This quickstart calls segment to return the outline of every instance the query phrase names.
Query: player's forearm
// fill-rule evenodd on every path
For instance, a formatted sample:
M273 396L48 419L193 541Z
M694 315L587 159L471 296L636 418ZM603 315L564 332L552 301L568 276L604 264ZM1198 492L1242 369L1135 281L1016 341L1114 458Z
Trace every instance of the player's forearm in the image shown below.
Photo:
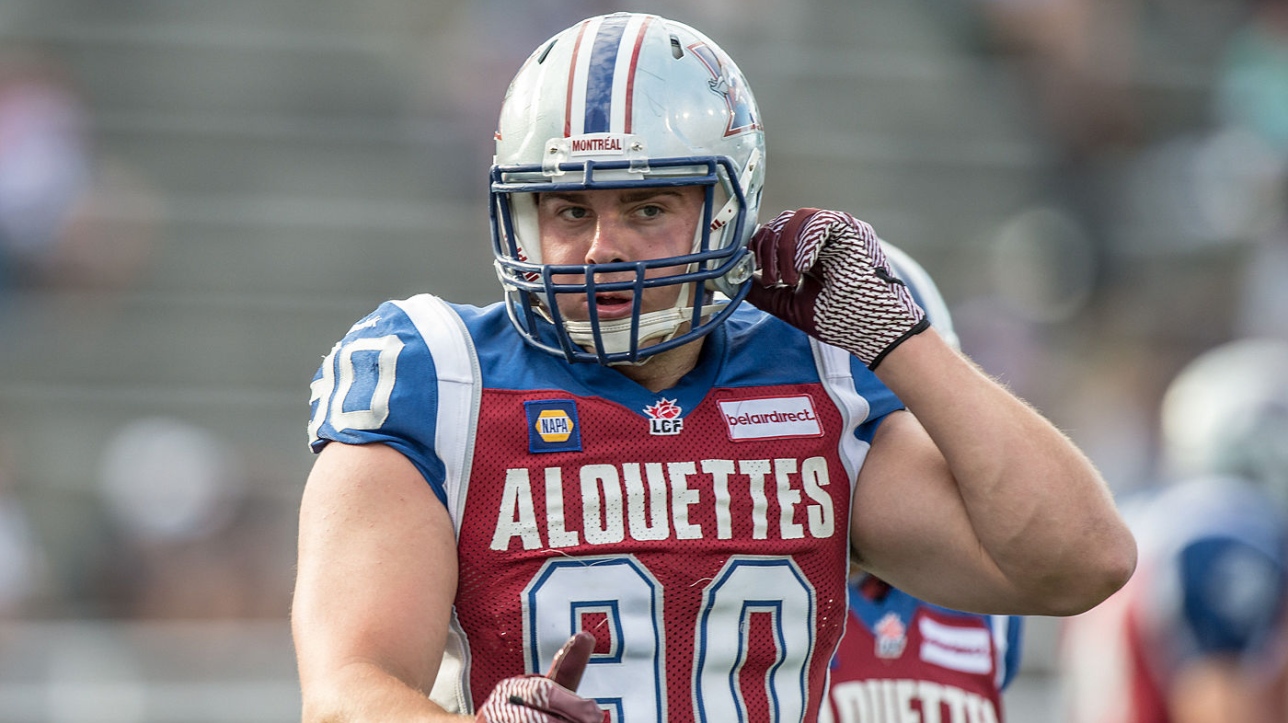
M1046 614L1074 614L1094 606L1126 582L1135 566L1135 542L1117 511L1106 485L1087 457L1047 420L958 355L931 331L915 336L894 349L876 372L896 392L929 433L948 461L980 544L1008 580L1029 599L1020 602Z
M306 682L303 687L303 707L302 722L307 723L341 723L384 722L391 721L425 723L440 723L470 721L471 717L450 714L429 700L427 695L373 664L367 663L352 663L320 679Z

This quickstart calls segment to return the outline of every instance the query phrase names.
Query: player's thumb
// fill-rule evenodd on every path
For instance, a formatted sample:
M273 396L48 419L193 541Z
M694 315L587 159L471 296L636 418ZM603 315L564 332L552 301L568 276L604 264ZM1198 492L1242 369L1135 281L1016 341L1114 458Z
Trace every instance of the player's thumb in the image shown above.
M556 654L546 677L568 690L576 692L586 666L595 646L595 636L585 631L579 631L568 640Z

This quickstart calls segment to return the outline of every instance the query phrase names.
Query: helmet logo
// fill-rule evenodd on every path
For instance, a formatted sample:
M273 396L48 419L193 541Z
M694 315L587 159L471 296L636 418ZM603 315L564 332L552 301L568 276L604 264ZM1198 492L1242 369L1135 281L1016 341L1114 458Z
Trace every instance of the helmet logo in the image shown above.
M712 91L723 96L730 113L725 135L729 136L760 129L761 127L754 103L742 77L733 64L721 50L700 42L689 46L689 50L706 66L713 78L707 83Z

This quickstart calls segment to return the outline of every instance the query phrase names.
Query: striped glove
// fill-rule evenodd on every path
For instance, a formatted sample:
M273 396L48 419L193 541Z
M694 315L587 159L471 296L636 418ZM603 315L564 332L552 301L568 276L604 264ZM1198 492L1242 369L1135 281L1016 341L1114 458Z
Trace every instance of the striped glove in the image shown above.
M929 322L903 282L894 276L871 226L846 213L808 208L783 212L756 232L749 245L760 267L746 299L755 306L787 322L822 341L849 351L873 369L901 342L929 327Z
M578 696L575 692L595 644L595 636L583 631L573 636L556 655L547 676L525 675L503 679L497 684L476 714L475 723L604 723L604 712L594 701Z

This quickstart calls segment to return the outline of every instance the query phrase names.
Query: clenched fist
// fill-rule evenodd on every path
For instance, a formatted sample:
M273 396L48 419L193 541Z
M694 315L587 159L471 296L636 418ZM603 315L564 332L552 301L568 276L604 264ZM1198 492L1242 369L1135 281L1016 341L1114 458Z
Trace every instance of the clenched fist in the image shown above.
M871 226L846 213L808 208L783 212L756 232L749 245L760 266L746 300L822 341L847 350L873 370L895 346L929 326L924 312L915 302L904 283L893 274Z

